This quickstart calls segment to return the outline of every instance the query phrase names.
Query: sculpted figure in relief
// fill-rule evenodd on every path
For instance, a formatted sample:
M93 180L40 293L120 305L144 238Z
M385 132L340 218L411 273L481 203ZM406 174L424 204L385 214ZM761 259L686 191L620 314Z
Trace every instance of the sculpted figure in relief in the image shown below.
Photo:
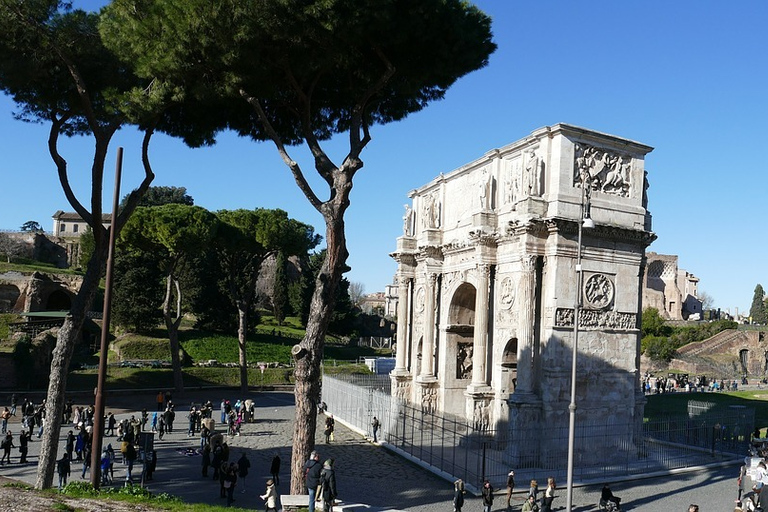
M435 192L434 194L430 194L424 198L424 202L422 223L425 228L439 228L440 210L441 205L437 199L437 195Z
M412 227L413 215L413 211L409 205L406 204L404 205L405 211L403 218L403 234L406 236L413 236Z
M532 149L528 151L529 158L525 168L525 185L526 189L525 192L530 196L541 196L540 186L542 161L537 155L535 150Z

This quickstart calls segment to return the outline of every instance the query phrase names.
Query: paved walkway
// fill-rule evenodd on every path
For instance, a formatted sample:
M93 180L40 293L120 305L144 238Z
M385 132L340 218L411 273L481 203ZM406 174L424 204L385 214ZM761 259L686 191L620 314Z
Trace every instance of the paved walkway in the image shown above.
M245 482L238 480L235 506L251 509L263 509L265 503L260 499L274 453L281 455L282 463L278 493L288 491L294 400L291 392L254 392L243 398L236 390L188 392L175 398L177 413L174 432L166 435L162 441L155 439L159 459L154 479L147 487L151 490L178 495L188 502L222 504L225 500L219 498L219 484L201 476L201 457L184 455L185 449L199 447L199 437L189 438L186 433L186 412L191 402L198 403L210 399L214 404L214 418L218 418L218 404L223 399L252 398L257 405L256 421L243 427L242 436L228 439L231 460L236 460L244 450L251 462L251 471ZM337 510L448 512L452 510L452 484L372 443L337 422L334 443L324 444L321 418L316 435L317 447L322 459L335 458L338 487L342 505ZM685 512L690 503L699 503L701 512L732 511L736 490L736 465L612 484L613 492L623 498L623 511ZM107 399L107 410L115 412L119 420L145 407L152 412L155 407L155 393L113 396ZM14 448L12 465L0 466L0 476L35 483L40 441L34 437L30 445L29 465L18 465L18 452ZM574 489L574 510L580 512L595 510L600 486L587 486ZM518 482L519 490L513 497L513 510L519 512L528 482ZM482 511L480 499L468 495L464 512ZM554 509L565 510L565 482L561 482ZM499 495L492 511L505 511L505 497ZM125 478L125 468L118 463L115 468L116 483ZM8 425L16 438L20 428L18 416ZM81 465L72 464L72 480L80 480ZM63 453L67 425L63 430L59 451ZM105 438L105 444L111 442L117 450L116 438ZM76 405L83 405L82 400L75 397Z

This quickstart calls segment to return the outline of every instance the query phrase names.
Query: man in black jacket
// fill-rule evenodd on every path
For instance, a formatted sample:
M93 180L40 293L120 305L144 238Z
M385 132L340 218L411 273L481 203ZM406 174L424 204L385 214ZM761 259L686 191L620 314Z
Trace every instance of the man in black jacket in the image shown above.
M319 461L320 457L316 451L313 451L305 465L305 480L308 491L309 499L309 512L315 512L315 504L317 488L319 484L320 476L322 469L322 465Z

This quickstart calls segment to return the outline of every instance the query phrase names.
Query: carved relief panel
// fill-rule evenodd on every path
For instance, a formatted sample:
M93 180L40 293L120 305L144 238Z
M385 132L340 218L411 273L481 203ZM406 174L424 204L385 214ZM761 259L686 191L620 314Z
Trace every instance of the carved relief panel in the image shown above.
M582 173L586 173L590 181L592 190L596 190L608 194L624 197L630 196L632 156L626 154L622 154L582 143L577 143L574 149L574 179L573 183L575 187L580 186Z

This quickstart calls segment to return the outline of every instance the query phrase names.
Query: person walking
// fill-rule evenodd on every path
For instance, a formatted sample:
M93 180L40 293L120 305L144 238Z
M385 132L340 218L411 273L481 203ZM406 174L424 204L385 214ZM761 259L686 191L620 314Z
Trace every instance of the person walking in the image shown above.
M320 481L320 477L322 470L322 465L319 461L319 454L315 451L311 452L309 460L305 464L305 481L309 497L309 512L315 512L316 494Z
M249 469L251 465L246 455L244 450L237 462L238 474L239 477L242 481L242 488L241 493L246 493L245 484L245 479L249 472Z
M59 477L59 490L61 491L67 484L67 479L71 473L70 456L65 453L62 458L57 461L57 470Z
M272 479L268 479L266 483L266 489L265 494L261 495L260 494L260 498L265 501L265 512L277 512L277 506L276 501L277 495L274 481Z
M493 494L494 490L489 481L485 480L483 484L482 490L483 512L491 512L494 496Z
M535 501L538 497L538 484L536 480L531 480L528 494L529 496L533 496Z
M270 468L270 472L275 485L279 485L279 475L281 464L281 460L278 453L276 452L272 460Z
M107 419L107 427L105 431L105 436L115 436L116 419L113 413L109 412Z
M454 482L454 499L453 497L454 512L462 512L462 508L464 503L465 488L464 483L462 479L459 479Z
M320 477L320 485L322 489L322 497L324 506L324 510L329 512L333 510L333 506L338 495L337 490L334 466L334 459L328 459L324 462Z
M127 467L126 472L126 484L133 485L132 474L133 467L137 457L137 454L133 443L128 443L125 453L125 459Z
M66 438L65 445L65 450L69 460L71 461L75 443L75 438L72 430L69 430Z
M10 457L11 449L16 446L13 443L13 437L12 433L9 429L6 433L5 437L0 445L0 448L2 448L3 452L2 458L0 458L0 464L4 464L6 460L10 465L11 461Z
M507 488L506 503L507 509L509 509L511 505L511 500L515 485L514 477L515 473L514 470L510 470L508 474L506 484Z
M377 437L378 431L380 427L380 422L376 416L374 416L372 422L373 442L377 444Z
M13 393L11 399L11 407L10 411L11 415L15 417L16 415L17 408L18 402L18 398L16 394L17 393Z
M333 434L335 427L335 421L332 414L329 414L326 419L325 424L325 428L324 432L326 445L329 444L333 439Z

